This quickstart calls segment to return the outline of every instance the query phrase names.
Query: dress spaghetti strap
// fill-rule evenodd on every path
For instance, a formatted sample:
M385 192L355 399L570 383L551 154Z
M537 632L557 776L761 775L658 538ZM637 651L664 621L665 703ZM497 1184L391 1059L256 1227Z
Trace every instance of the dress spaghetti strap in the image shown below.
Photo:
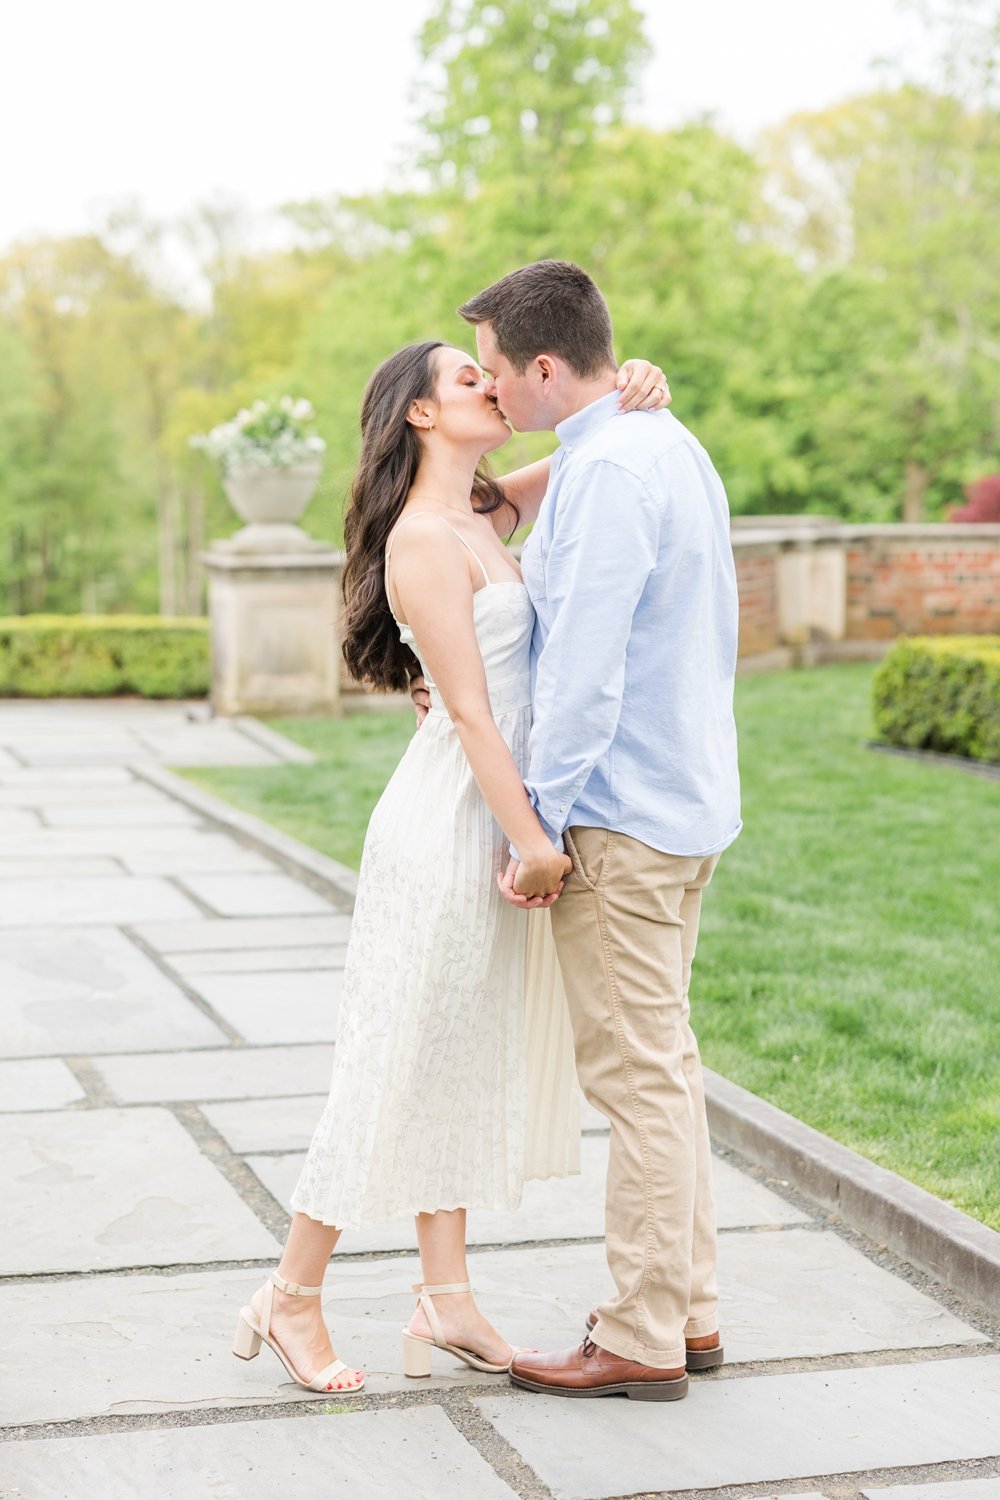
M472 556L482 572L486 586L490 586L492 581L480 557L459 531L435 512L413 512L396 523L390 536L386 549L384 581L387 602L394 619L396 618L392 610L389 583L389 565L392 547L397 532L406 522L419 516L428 516L437 518L455 535Z

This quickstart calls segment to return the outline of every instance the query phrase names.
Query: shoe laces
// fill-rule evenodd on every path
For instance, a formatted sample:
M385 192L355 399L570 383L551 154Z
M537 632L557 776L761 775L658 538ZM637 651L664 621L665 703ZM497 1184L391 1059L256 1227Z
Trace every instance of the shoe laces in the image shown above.
M589 1337L585 1337L582 1346L582 1354L584 1358L592 1358L598 1347Z

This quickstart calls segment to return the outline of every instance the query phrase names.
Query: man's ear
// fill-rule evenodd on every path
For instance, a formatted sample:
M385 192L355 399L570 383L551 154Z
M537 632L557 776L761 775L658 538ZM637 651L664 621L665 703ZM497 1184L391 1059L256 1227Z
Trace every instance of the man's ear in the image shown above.
M535 360L535 365L543 385L550 385L558 376L557 363L553 356L546 354L539 354Z

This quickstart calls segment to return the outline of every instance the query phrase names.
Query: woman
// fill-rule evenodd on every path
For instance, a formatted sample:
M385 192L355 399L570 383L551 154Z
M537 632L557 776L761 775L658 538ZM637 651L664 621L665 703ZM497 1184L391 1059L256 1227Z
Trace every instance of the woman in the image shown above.
M498 481L483 473L480 462L511 435L480 370L469 356L438 341L403 348L376 371L363 398L361 458L345 523L345 655L353 677L384 689L401 689L422 672L433 704L372 814L365 842L345 973L331 1092L292 1199L294 1216L279 1268L239 1315L234 1353L251 1359L265 1340L297 1383L314 1391L357 1391L365 1377L335 1357L319 1301L326 1265L343 1229L414 1213L423 1277L418 1306L403 1336L404 1367L408 1375L428 1375L434 1344L480 1371L506 1372L514 1351L476 1307L466 1275L466 1208L516 1209L525 1176L563 1175L578 1169L579 1111L569 1030L544 908L557 899L571 862L547 839L522 784L530 719L529 650L534 612L504 538L537 515L547 482L547 459ZM623 406L656 408L670 400L659 369L634 361L619 374ZM507 842L521 854L519 887L536 909L525 916L496 889Z

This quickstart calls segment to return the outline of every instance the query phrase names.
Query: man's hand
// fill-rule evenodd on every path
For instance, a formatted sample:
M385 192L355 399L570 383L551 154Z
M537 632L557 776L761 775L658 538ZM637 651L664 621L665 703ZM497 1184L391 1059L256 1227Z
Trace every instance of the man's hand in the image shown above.
M527 895L516 889L517 878L522 871L522 864L516 859L510 858L506 871L499 874L497 878L500 892L510 903L523 909L533 909L551 906L563 892L564 877L545 895ZM569 873L572 867L570 859L564 858L564 876Z
M410 695L414 706L418 729L427 715L431 706L431 697L430 692L422 675L418 675L410 679Z

